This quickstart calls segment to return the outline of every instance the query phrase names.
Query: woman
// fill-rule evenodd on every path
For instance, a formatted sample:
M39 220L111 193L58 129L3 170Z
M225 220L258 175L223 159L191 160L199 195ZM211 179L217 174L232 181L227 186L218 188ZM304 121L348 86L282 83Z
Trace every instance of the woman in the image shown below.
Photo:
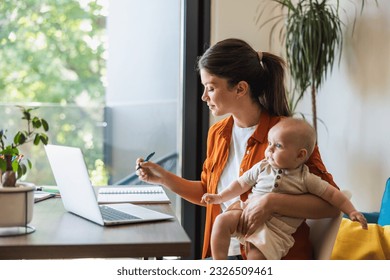
M284 83L284 60L270 53L257 52L244 41L237 39L226 39L209 48L198 61L198 68L204 89L202 100L206 103L214 116L231 115L212 126L209 130L207 144L207 157L204 163L200 181L193 181L187 180L165 170L153 162L144 162L140 158L136 162L142 166L138 171L139 178L145 182L163 185L187 200L195 204L202 205L201 200L204 193L218 193L264 157L264 152L267 147L267 135L270 128L282 118L290 115ZM338 215L339 211L318 197L309 194L296 196L292 195L271 193L261 198L255 199L244 209L237 230L243 234L250 234L274 213L302 218L317 218L332 217ZM294 234L295 244L285 258L290 259L310 259L312 255L309 239L309 228L304 222ZM238 198L220 205L214 204L207 205L204 239L203 257L210 257L210 238L212 226L216 216ZM309 170L335 186L332 177L326 170L323 164L317 146L307 163ZM245 255L237 240L233 239L229 248L229 256L233 259ZM248 193L239 197L245 202Z

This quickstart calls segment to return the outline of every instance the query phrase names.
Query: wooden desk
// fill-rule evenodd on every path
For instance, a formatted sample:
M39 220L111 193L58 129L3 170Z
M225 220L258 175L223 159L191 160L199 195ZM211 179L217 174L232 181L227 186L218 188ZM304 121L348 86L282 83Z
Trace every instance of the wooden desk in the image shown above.
M33 220L30 225L37 229L34 233L20 236L8 237L0 237L0 259L55 259L78 258L126 258L176 256L188 256L190 252L190 240L177 220L162 221L149 223L103 227L65 211L61 199L53 198L35 204ZM168 204L160 204L158 205L142 205L151 209L166 213L172 214L172 207Z

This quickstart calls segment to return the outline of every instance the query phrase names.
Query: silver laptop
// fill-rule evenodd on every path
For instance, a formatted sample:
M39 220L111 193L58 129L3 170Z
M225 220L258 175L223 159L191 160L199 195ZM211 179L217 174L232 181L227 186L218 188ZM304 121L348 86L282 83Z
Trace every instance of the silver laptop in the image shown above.
M45 148L57 185L59 189L64 206L66 210L91 221L103 226L163 220L174 218L173 216L165 214L136 205L128 203L120 204L112 204L108 205L104 204L99 205L97 201L95 191L90 181L88 172L85 163L83 155L79 148L56 145L46 145Z

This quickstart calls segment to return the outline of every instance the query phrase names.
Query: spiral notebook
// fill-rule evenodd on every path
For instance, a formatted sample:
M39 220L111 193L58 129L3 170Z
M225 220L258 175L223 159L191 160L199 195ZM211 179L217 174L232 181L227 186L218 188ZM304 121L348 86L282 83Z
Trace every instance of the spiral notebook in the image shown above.
M101 187L98 192L98 199L97 197L99 203L123 203L127 202L132 203L170 203L170 200L164 190L161 186L139 185L132 185L128 186L121 186L113 187L115 186L105 187Z

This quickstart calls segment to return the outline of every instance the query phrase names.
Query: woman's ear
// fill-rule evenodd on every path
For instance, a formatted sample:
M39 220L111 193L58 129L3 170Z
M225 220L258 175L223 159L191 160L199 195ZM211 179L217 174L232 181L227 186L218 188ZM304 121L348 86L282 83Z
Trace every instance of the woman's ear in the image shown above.
M236 90L238 97L245 95L248 91L249 87L248 83L245 81L240 81L236 86Z

